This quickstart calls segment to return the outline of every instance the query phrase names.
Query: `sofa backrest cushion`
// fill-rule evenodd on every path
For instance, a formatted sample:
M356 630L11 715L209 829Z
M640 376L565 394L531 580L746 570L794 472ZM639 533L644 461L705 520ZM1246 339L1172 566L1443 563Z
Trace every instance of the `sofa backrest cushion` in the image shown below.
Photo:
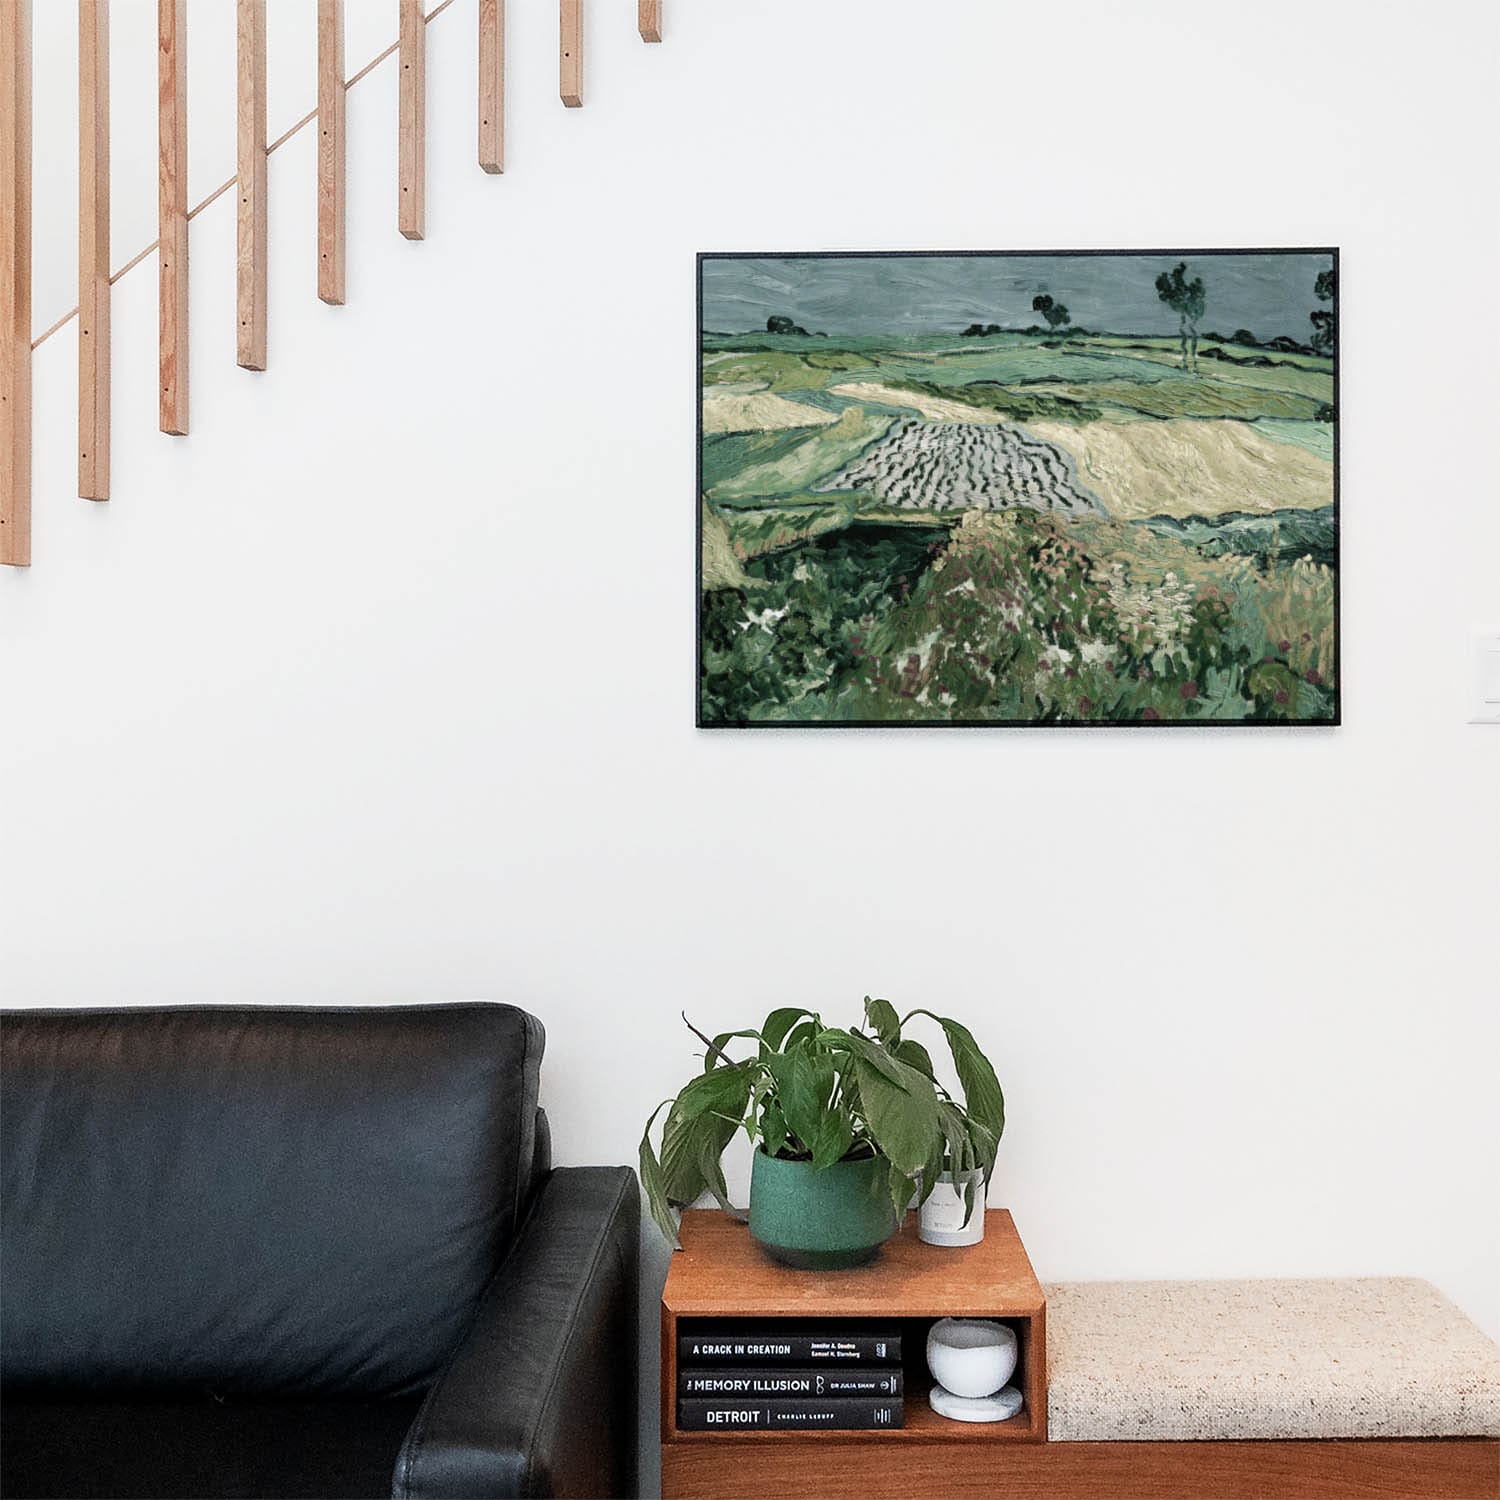
M217 1394L395 1396L421 1389L451 1351L510 1242L530 1190L543 1033L537 1020L510 1006L478 1005L311 1009L244 1007L6 1012L0 1022L0 1374L8 1391L206 1391Z

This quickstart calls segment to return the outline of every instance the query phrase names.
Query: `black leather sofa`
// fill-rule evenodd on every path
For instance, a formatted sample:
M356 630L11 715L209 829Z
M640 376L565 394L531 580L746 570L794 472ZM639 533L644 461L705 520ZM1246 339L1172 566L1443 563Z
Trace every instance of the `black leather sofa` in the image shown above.
M374 1497L623 1496L635 1493L639 1195L628 1168L551 1168L547 1123L537 1104L543 1029L533 1017L506 1005L468 1004L388 1008L196 1008L3 1012L0 1025L0 1491L7 1497Z

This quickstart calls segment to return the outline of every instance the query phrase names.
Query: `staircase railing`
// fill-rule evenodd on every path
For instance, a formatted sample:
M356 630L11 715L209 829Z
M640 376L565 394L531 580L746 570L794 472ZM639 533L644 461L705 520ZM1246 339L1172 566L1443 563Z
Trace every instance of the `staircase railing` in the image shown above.
M189 432L189 227L193 218L230 188L236 189L236 359L247 370L267 369L268 157L306 126L317 122L317 296L335 306L345 302L345 94L393 53L399 56L397 228L409 240L425 235L426 143L425 28L456 3L444 0L424 14L423 0L394 0L399 38L351 76L345 75L343 0L304 0L317 8L317 104L275 141L267 141L266 0L236 0L236 173L195 206L187 202L187 0L158 0L158 239L111 272L108 0L79 0L79 305L32 338L32 123L31 0L0 0L0 564L24 566L31 562L31 367L34 348L78 320L78 495L91 501L109 498L111 405L110 299L112 285L154 251L159 255L159 426L165 434ZM489 175L503 172L505 0L477 0L478 58L476 106L478 166ZM559 97L568 108L583 104L584 0L559 0ZM637 28L643 42L661 42L661 0L637 0Z

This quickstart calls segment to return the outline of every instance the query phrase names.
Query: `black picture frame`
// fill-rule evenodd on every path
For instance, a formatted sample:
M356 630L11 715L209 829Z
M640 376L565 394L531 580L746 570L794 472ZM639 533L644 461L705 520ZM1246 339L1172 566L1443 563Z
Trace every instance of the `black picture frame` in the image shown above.
M1341 502L1342 374L1340 318L1334 317L1333 362L1334 658L1333 713L1316 721L1216 720L1212 719L1096 720L983 719L776 721L705 721L702 712L703 581L702 574L704 265L715 260L794 260L1091 257L1154 257L1198 260L1213 257L1287 255L1330 257L1336 285L1332 308L1338 314L1341 254L1338 246L1193 247L1154 247L976 250L945 250L699 251L695 260L695 404L694 589L694 719L697 729L734 732L776 730L811 732L846 730L973 730L1115 731L1324 732L1340 727L1343 721L1342 516Z

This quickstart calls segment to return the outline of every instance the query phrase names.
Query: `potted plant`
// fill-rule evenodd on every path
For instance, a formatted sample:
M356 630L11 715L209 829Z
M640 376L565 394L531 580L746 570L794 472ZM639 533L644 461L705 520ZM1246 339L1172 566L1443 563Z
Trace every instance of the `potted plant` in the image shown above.
M976 1184L988 1179L1004 1124L1004 1099L994 1070L965 1026L921 1008L900 1017L888 1001L865 998L863 1028L828 1027L817 1013L793 1006L772 1011L761 1027L708 1037L683 1018L706 1047L702 1071L650 1116L640 1145L640 1174L651 1212L667 1238L677 1245L677 1210L709 1192L730 1212L720 1158L738 1130L744 1130L754 1146L750 1195L750 1231L776 1259L801 1268L844 1268L870 1259L899 1225L914 1193L922 1200L945 1170L966 1183L966 1217L976 1211ZM903 1029L916 1017L926 1017L942 1030L963 1095L957 1098L937 1080L931 1055ZM652 1127L665 1109L659 1156L652 1143Z

